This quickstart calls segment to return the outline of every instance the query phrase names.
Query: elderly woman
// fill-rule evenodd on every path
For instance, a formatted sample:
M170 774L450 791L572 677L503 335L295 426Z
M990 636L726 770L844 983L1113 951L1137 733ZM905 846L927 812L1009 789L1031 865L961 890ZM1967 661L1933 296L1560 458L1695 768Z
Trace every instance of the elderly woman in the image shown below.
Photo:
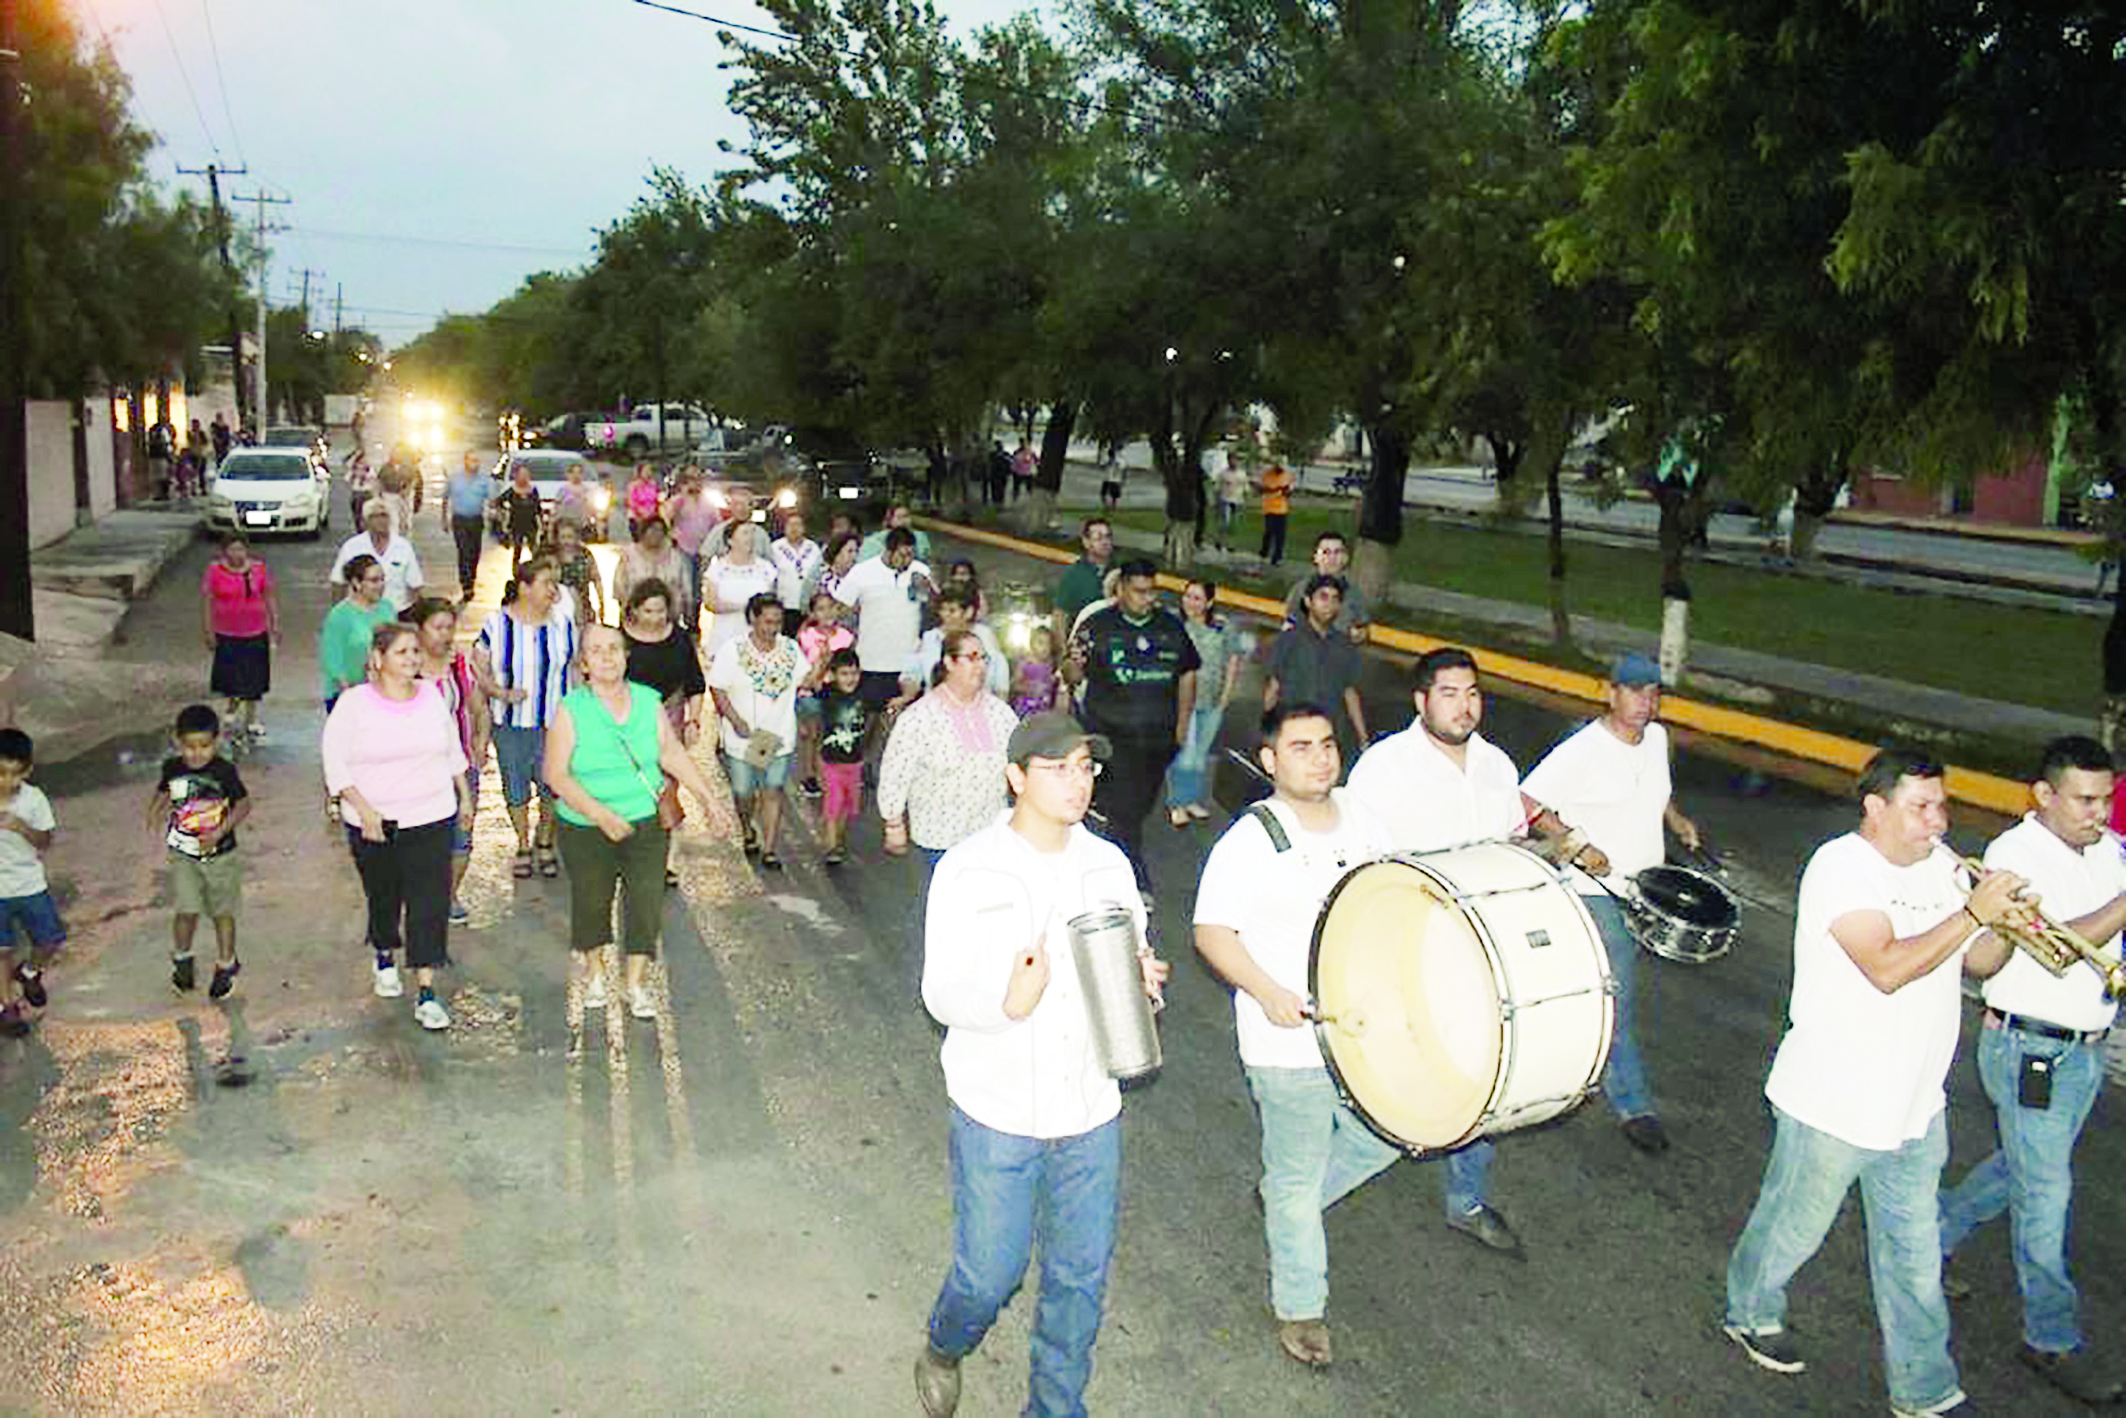
M559 875L559 863L554 854L550 788L541 781L545 732L570 684L570 671L578 650L577 626L561 601L557 570L551 561L536 557L517 566L505 590L502 607L487 619L471 653L472 670L490 701L493 716L492 739L507 812L518 839L512 875L521 880L533 876L536 844L538 873L550 879ZM543 805L535 839L532 832L530 802L536 789Z
M668 526L661 516L652 515L638 522L632 543L621 551L613 572L612 599L623 607L631 601L634 588L655 579L666 589L667 607L675 623L690 632L695 623L695 610L691 596L692 579L685 556L672 541Z
M444 695L419 679L424 655L415 626L394 622L376 628L369 659L370 681L347 688L338 698L324 729L322 755L327 789L337 802L368 906L367 941L374 953L373 993L385 999L403 995L396 955L403 949L419 986L414 1017L427 1030L447 1029L451 1018L434 991L434 970L446 962L453 832L472 812L463 742Z
M711 662L722 647L744 636L748 629L746 607L755 596L776 591L777 568L762 552L762 531L751 522L741 522L730 529L728 550L711 561L705 573L702 607L706 639L705 652Z
M620 630L600 625L587 630L581 659L586 682L568 694L560 705L545 742L545 776L559 800L561 848L570 883L571 985L581 987L584 1007L597 1008L608 1003L608 986L598 954L610 941L614 888L622 890L625 984L629 1012L638 1019L656 1018L656 1003L646 985L646 968L656 953L663 909L667 832L657 812L663 774L679 780L705 808L721 816L718 799L672 727L655 690L627 680L627 646Z
M338 697L349 687L362 683L368 674L371 643L376 628L395 619L396 610L384 596L387 574L376 558L365 553L351 557L342 569L350 592L328 610L320 630L318 655L326 713L330 713Z
M1018 717L987 686L987 652L977 635L961 628L945 636L938 683L897 716L881 761L877 791L878 810L884 821L886 851L905 855L912 841L929 871L949 848L989 824L1008 806L1003 775L1007 743Z

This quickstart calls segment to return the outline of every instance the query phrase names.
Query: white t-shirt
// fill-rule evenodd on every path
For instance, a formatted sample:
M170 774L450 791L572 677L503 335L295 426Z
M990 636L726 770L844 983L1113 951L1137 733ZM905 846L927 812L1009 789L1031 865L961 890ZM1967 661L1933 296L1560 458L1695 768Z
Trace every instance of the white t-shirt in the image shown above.
M1522 786L1527 795L1551 809L1570 826L1579 829L1610 860L1613 880L1628 877L1664 861L1663 816L1672 792L1667 734L1659 723L1648 725L1638 745L1626 744L1597 719L1557 744L1530 772Z
M1789 1029L1778 1048L1764 1093L1788 1116L1856 1147L1886 1152L1923 1136L1944 1105L1944 1081L1959 1033L1962 948L1924 976L1887 995L1871 983L1829 931L1833 922L1856 911L1885 913L1897 939L1921 934L1957 912L1965 900L1946 855L1937 853L1912 866L1896 867L1855 832L1818 847L1802 874L1798 898Z
M757 554L751 563L740 565L720 557L712 560L706 574L702 602L706 651L712 658L730 643L745 636L749 629L745 616L745 606L755 595L776 592L777 572L774 563L764 556Z
M773 651L760 652L749 634L728 643L716 652L707 676L708 687L724 691L736 711L751 729L773 732L780 742L778 757L794 751L796 735L796 700L799 685L811 667L794 639L779 635ZM748 741L727 718L722 719L723 750L735 758L744 755Z
M1505 753L1474 732L1466 742L1466 770L1433 743L1420 722L1379 741L1364 751L1350 772L1348 790L1387 831L1391 850L1434 851L1474 841L1503 839L1518 833L1526 821L1517 770Z
M329 580L335 585L345 584L345 564L358 554L376 556L385 573L386 580L383 598L399 610L406 609L423 586L423 574L415 551L405 536L396 531L389 537L383 554L378 554L371 536L365 530L345 540L337 553Z
M920 559L898 573L889 568L881 556L859 562L835 587L834 595L845 604L858 608L857 652L863 672L900 674L918 644L926 592L915 578L928 578L928 568Z
M48 881L41 857L28 840L14 830L0 830L0 899L31 896L48 889ZM55 830L55 820L47 796L36 786L25 783L19 786L12 802L0 805L0 811L10 812L33 830L42 832Z
M1388 850L1387 834L1375 817L1344 788L1331 793L1340 818L1331 832L1307 832L1288 805L1271 798L1265 804L1283 826L1290 847L1280 853L1252 810L1238 815L1210 852L1197 890L1194 924L1226 927L1237 932L1251 959L1278 984L1304 997L1307 993L1313 933L1323 900L1348 870ZM1240 1056L1245 1064L1258 1067L1319 1068L1324 1062L1311 1027L1282 1028L1271 1023L1252 996L1235 989L1234 1006Z
M2041 910L2054 921L2067 922L2102 907L2126 889L2126 860L2119 837L2107 831L2088 849L2072 848L2032 815L1993 841L1984 856L1986 866L2023 876L2041 896ZM2021 949L2012 952L2005 966L1983 984L1983 996L1991 1008L2081 1031L2109 1028L2116 1014L2116 1003L2105 1000L2101 979L2093 968L2077 964L2057 978ZM2108 959L2120 958L2119 937L2096 943Z

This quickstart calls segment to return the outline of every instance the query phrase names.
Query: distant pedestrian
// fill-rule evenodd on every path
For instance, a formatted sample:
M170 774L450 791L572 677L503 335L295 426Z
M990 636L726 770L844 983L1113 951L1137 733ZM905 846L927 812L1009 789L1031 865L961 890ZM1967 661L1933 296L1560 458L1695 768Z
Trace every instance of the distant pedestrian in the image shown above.
M1103 596L1103 580L1112 559L1114 546L1112 525L1105 516L1097 516L1084 519L1080 528L1081 556L1062 573L1052 593L1055 612L1054 631L1059 644L1067 646L1079 613Z
M491 739L492 724L487 704L467 654L456 647L459 612L451 603L440 598L423 598L400 618L416 628L423 657L419 677L434 684L445 698L467 759L466 783L469 809L458 821L453 832L450 919L454 925L469 920L469 911L463 906L460 892L470 864L480 782Z
M637 538L642 523L660 515L661 493L652 467L648 464L637 464L626 490L625 496L631 540Z
M771 590L754 594L744 610L748 633L726 643L712 658L706 680L722 722L721 743L725 768L744 828L744 849L749 855L757 853L763 870L780 871L783 865L776 850L783 800L797 739L796 700L800 688L823 677L824 665L815 671L792 638L782 635L782 603Z
M516 567L504 593L502 605L485 623L471 653L472 668L489 700L493 720L492 739L507 812L516 836L513 878L558 877L560 869L555 853L551 791L541 778L545 732L558 705L571 686L578 645L576 622L561 604L558 574L552 562L536 556ZM541 802L535 837L530 806L535 792Z
M804 612L823 570L821 547L806 536L807 525L803 513L793 509L784 516L782 534L768 544L767 554L777 573L776 589L790 617L795 618Z
M151 494L156 500L168 500L171 490L172 464L176 451L174 430L165 419L158 418L148 429L145 440L149 471Z
M593 523L603 524L594 499L595 491L586 480L586 464L579 460L568 463L564 481L556 493L550 516L556 528L563 522L575 523L587 541Z
M251 557L249 544L241 533L231 533L224 538L221 555L207 567L202 579L202 635L211 654L210 692L225 699L231 745L263 739L265 730L256 720L258 705L270 690L272 652L279 642L280 629L275 582L269 567Z
M865 748L875 710L861 698L861 664L853 648L845 647L832 651L827 659L829 679L818 699L818 772L823 784L822 816L826 866L837 866L846 861L848 828L860 811L863 792L862 778Z
M355 526L361 526L367 503L376 493L376 475L363 449L357 445L344 462L349 490L350 520Z
M1216 476L1218 545L1226 551L1232 550L1234 530L1247 493L1248 485L1247 469L1241 461L1228 452L1222 454L1222 465Z
M28 780L34 768L34 740L20 728L0 728L0 1000L0 1035L19 1038L31 1029L29 1009L41 1009L49 1002L42 978L44 968L67 938L67 930L51 897L44 861L56 833L56 821L48 797ZM17 953L25 937L28 954Z
M186 436L182 461L181 490L188 496L203 495L205 488L205 474L211 465L212 443L200 421L192 419Z
M1336 726L1344 762L1355 762L1368 743L1368 729L1358 683L1364 662L1347 634L1337 629L1336 622L1344 597L1345 583L1339 577L1317 573L1304 585L1305 620L1280 632L1270 646L1265 665L1262 706L1265 713L1282 703L1304 703L1320 707Z
M385 598L395 610L403 610L417 598L424 584L424 577L418 557L409 539L393 527L390 510L382 499L373 499L365 508L362 531L346 539L338 550L329 579L334 586L347 585L346 568L354 556L367 554L383 569L386 579Z
M1260 558L1272 565L1280 564L1285 550L1291 493L1295 484L1294 476L1278 462L1273 461L1263 472L1257 484L1261 497L1263 528Z
M662 512L669 525L671 539L685 563L687 579L685 587L673 587L677 605L681 602L690 608L699 606L701 586L701 553L704 542L719 520L720 511L709 498L699 468L689 467L681 471L678 489L666 501Z
M371 680L342 693L327 722L321 746L326 786L338 807L367 903L367 942L374 955L372 990L381 999L404 995L396 960L402 950L417 979L416 1021L427 1030L447 1029L452 1020L434 990L434 970L447 963L452 839L455 825L473 813L465 777L469 766L443 694L418 679L423 654L414 627L393 623L378 627L371 648Z
M511 549L511 575L515 575L524 560L536 554L544 519L541 497L533 483L529 464L519 461L512 465L510 483L493 496L491 507L497 526L498 537Z
M610 994L599 954L611 940L615 888L620 892L627 1004L636 1019L656 1019L658 1006L648 986L647 967L656 956L663 915L668 830L677 825L659 812L666 775L684 785L709 812L719 801L666 716L655 689L627 680L627 647L620 629L599 625L586 632L581 656L584 682L563 699L545 743L543 774L557 796L563 859L569 872L571 980L580 983L585 1008L604 1007Z
M580 629L605 620L605 601L603 581L594 557L584 544L582 523L558 519L554 524L552 541L546 553L554 564L564 595L564 601Z
M320 628L318 654L325 712L329 716L338 697L350 687L365 682L374 629L395 619L396 610L384 596L387 575L373 556L361 553L349 559L343 570L350 593L329 609Z
M441 511L443 521L454 541L461 600L471 600L483 549L487 507L497 492L492 476L472 450L463 453L462 465L448 479Z
M228 456L232 443L232 433L222 412L217 411L209 429L209 434L216 468Z
M728 554L731 540L738 526L753 526L753 494L750 488L738 485L727 487L722 493L721 519L712 525L702 542L700 554L705 570L708 564ZM763 527L761 535L765 541L765 531Z
M1010 474L1013 500L1031 494L1038 465L1038 457L1028 441L1023 440L1011 458Z
M237 767L219 753L221 722L211 707L196 704L179 711L172 732L173 755L163 760L159 779L148 800L148 826L161 835L166 851L167 893L174 906L171 959L173 988L185 993L195 988L194 937L202 916L212 922L218 952L208 994L216 1000L227 996L241 967L237 947L237 924L241 908L243 872L236 833L253 808Z
M696 622L696 609L691 598L695 572L688 558L673 544L663 517L654 515L639 523L632 544L623 548L614 566L611 601L624 607L631 601L636 587L654 580L664 587L668 611L673 621L691 634Z
M989 686L987 653L981 639L963 626L944 636L941 680L912 703L894 721L880 764L877 799L888 853L901 856L913 845L929 871L948 849L992 823L1008 805L1002 792L1005 748L1018 718Z
M1237 671L1246 650L1240 630L1215 610L1217 586L1208 580L1195 580L1186 587L1181 600L1183 624L1199 658L1195 698L1184 739L1167 774L1168 821L1175 829L1210 817L1209 762L1239 679Z
M982 488L984 501L993 504L1000 504L1005 500L1007 487L1012 477L1013 464L1011 455L1006 451L1000 440L993 440L993 444L983 467Z
M1117 510L1124 490L1126 471L1121 461L1119 448L1110 447L1103 452L1099 466L1100 481L1099 490L1102 509L1111 514Z

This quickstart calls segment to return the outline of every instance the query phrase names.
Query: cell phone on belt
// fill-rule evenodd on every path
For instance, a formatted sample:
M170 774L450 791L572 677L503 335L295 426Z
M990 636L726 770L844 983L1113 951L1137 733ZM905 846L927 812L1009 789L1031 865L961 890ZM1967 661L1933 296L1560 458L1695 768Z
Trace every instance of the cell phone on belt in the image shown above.
M2018 1100L2023 1108L2034 1110L2047 1110L2051 1101L2054 1065L2051 1059L2030 1055L2023 1058L2019 1077Z

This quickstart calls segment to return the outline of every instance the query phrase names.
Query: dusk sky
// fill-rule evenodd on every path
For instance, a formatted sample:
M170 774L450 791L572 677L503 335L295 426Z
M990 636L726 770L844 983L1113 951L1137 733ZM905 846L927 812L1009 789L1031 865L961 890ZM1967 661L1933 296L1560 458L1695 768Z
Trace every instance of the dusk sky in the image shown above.
M311 269L313 318L329 323L334 288L344 288L345 318L399 345L429 327L439 313L482 311L534 271L578 266L589 257L595 229L617 219L641 193L652 165L672 165L699 183L731 163L716 145L744 134L723 103L727 84L716 26L623 0L69 0L87 36L107 33L133 83L135 118L163 139L150 161L158 177L205 192L205 178L176 176L176 166L247 165L223 190L293 198L266 215L292 228L273 237L272 300L293 305ZM962 37L1028 7L1016 0L948 0L941 7ZM675 0L675 4L741 24L773 25L745 0Z

